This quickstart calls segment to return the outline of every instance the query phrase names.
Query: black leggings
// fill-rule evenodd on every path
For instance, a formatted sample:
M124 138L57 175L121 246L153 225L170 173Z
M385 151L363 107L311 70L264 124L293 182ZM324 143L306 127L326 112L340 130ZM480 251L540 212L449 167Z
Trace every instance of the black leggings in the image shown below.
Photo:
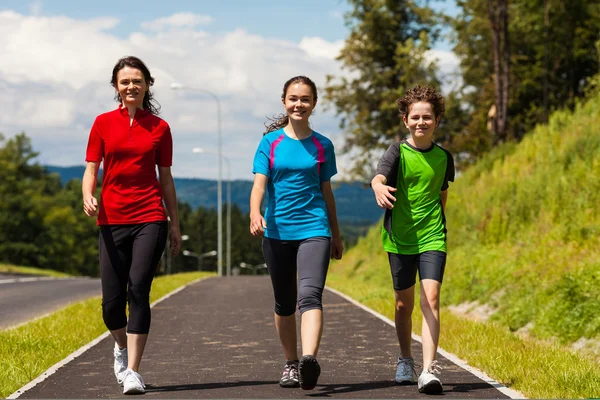
M324 287L330 259L330 237L317 237L300 240L287 241L267 238L265 237L262 242L263 254L273 286L275 301L275 314L282 316L289 316L295 314L297 301L300 313L313 309L322 309L322 294Z
M127 332L137 334L148 334L151 318L150 303L149 298L152 281L166 243L168 229L167 222L148 223L125 225L104 225L100 227L99 246L99 255L102 290L102 311L104 323L109 330L115 330L127 327ZM127 321L126 310L126 303L129 303L129 321Z

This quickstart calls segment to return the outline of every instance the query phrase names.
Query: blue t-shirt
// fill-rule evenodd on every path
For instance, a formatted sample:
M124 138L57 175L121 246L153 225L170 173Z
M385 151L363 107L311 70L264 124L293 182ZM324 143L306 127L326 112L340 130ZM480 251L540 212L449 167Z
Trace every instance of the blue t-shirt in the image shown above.
M314 131L310 137L301 140L293 139L284 134L283 128L263 136L255 155L253 165L253 173L259 173L268 177L268 200L265 215L266 224L265 237L283 240L299 240L320 236L331 237L326 204L322 194L320 184L330 180L337 172L333 143L326 137Z

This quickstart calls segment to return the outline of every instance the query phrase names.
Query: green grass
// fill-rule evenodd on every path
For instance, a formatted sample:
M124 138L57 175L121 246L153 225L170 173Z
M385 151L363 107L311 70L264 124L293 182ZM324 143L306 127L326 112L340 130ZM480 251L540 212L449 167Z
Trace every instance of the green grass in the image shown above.
M52 270L30 267L18 266L6 264L0 264L0 274L15 274L32 275L36 275L54 277L68 277L71 275L61 272Z
M0 331L0 398L5 398L38 376L50 367L106 331L101 314L101 297L95 297L70 305L52 314L16 328ZM154 281L151 293L151 301L153 302L176 289L196 279L212 275L204 272L193 272L157 277Z

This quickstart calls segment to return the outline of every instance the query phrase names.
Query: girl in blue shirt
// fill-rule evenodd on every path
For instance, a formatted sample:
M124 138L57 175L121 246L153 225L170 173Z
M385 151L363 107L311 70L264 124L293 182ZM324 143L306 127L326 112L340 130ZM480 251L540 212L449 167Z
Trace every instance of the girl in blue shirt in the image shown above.
M343 250L336 214L336 208L330 180L337 172L334 147L330 139L310 129L309 118L317 102L317 90L313 81L304 76L298 76L286 81L281 98L286 113L269 125L257 149L253 164L254 182L250 199L250 233L255 236L264 236L262 244L263 253L271 279L275 298L275 323L287 362L280 383L281 387L299 387L308 390L315 388L321 371L316 358L323 328L322 295L330 258L341 259ZM297 302L301 316L301 326L302 358L298 358L295 315ZM264 219L261 213L261 204L266 190L269 194Z

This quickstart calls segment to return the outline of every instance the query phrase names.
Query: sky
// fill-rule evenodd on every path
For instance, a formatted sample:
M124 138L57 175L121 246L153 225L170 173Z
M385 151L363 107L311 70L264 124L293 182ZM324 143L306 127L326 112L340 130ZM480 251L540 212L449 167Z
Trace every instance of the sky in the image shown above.
M175 177L217 179L218 123L217 102L207 91L216 96L220 103L222 150L225 160L222 173L224 178L252 180L252 160L268 118L283 112L280 96L284 82L295 75L308 75L315 83L322 94L327 75L340 76L345 73L335 59L349 33L342 16L351 9L346 2L339 0L305 0L301 2L287 2L276 0L196 0L140 1L0 0L0 133L9 138L24 131L31 139L39 164L62 166L85 165L85 151L90 129L96 116L117 108L110 80L113 66L121 56L136 55L147 64L155 80L152 90L161 107L161 117L169 123L173 134L174 146L172 173ZM319 103L310 121L313 129L329 137L339 150L345 138L333 110L325 111ZM441 73L456 71L458 63L447 42L441 42L429 56L438 59ZM339 178L343 178L349 165L348 155L338 154ZM436 6L450 13L455 11L453 0L446 0Z

